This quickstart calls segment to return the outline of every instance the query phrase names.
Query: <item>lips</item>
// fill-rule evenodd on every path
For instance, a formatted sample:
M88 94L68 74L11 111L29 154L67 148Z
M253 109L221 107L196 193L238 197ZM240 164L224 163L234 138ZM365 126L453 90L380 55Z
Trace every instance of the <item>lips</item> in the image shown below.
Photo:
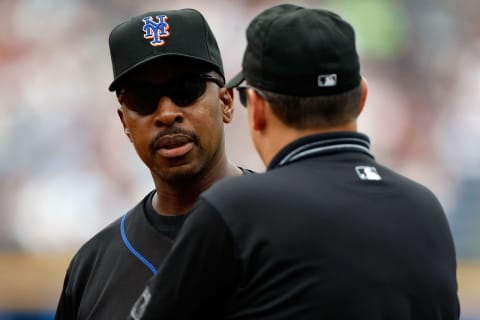
M161 138L157 141L156 147L159 148L165 148L169 149L177 147L185 144L192 141L193 140L189 137L184 135L168 135L170 136L165 136Z
M193 148L194 144L192 138L186 135L180 134L176 134L174 135L166 135L157 140L155 147L156 151L162 156L168 158L173 158L182 156L189 152Z

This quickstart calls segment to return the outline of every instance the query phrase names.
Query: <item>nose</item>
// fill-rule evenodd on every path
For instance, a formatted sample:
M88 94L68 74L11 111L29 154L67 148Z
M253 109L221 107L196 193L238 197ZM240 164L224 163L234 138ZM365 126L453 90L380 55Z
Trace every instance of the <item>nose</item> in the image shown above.
M169 97L164 96L158 101L157 108L154 114L154 120L156 126L171 126L177 123L183 122L184 118L183 112L181 108L176 105L171 101Z

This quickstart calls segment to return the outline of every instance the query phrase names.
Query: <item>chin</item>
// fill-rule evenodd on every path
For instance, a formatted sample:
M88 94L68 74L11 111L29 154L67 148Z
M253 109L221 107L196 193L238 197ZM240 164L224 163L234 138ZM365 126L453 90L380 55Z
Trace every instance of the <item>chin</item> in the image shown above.
M197 178L202 171L200 166L196 166L192 164L183 165L155 170L156 175L162 180L166 182L173 183L189 182L193 179Z

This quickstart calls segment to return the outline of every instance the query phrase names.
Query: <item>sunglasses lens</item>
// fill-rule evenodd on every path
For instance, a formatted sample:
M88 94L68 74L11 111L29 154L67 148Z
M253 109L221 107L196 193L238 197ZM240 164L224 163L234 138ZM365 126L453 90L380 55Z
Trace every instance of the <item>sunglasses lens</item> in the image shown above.
M161 86L147 85L130 88L123 94L123 100L128 108L140 114L147 115L154 113L157 108L159 100L164 96L169 97L178 107L186 107L192 104L205 93L207 79L199 78L188 78L186 79L177 79Z
M169 89L166 95L178 106L183 107L188 106L192 104L200 97L205 93L206 87L206 80L199 78L197 79L185 79L169 85Z
M140 87L131 88L124 93L124 101L127 107L132 110L140 114L145 115L151 114L155 112L159 98L158 89L154 87L148 86Z

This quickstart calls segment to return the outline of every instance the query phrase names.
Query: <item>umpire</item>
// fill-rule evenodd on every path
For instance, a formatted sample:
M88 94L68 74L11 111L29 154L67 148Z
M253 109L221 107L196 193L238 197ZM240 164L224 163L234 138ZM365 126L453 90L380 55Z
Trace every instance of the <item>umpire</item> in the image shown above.
M366 102L367 84L361 75L353 28L335 13L289 5L280 5L266 10L253 19L247 30L247 46L243 59L242 71L227 86L238 88L241 101L247 108L250 132L257 150L267 167L266 173L222 180L202 195L179 235L171 253L132 310L132 319L224 319L435 320L455 320L459 318L456 276L456 258L451 233L443 209L432 191L377 162L369 150L370 142L367 136L357 132L356 121Z

